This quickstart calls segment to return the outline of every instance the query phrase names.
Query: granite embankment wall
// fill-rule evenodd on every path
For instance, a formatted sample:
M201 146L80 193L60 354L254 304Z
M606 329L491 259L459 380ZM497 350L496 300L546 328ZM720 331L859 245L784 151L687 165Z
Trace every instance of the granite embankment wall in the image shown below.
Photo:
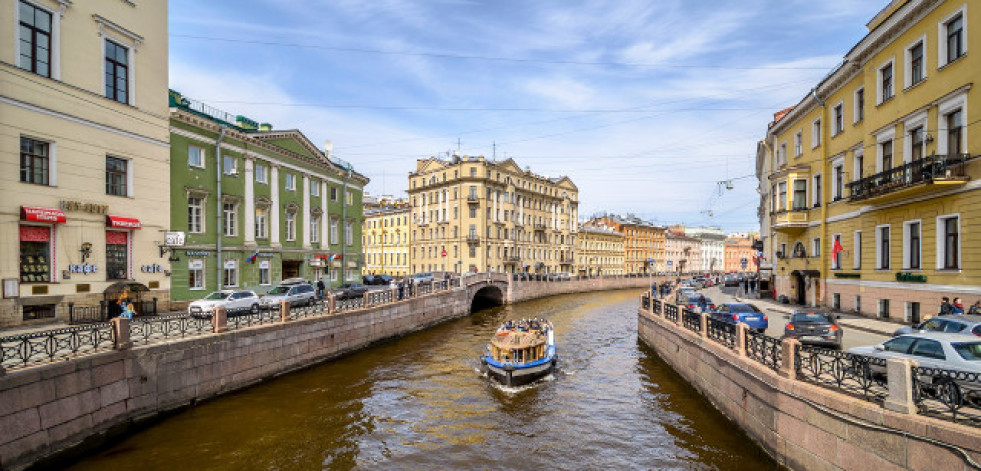
M100 353L6 373L0 377L0 469L19 469L60 451L83 448L140 421L248 386L267 379L321 362L469 314L475 286L440 292L380 306L253 327ZM503 298L516 302L558 294L646 286L647 279L622 279L569 281L560 283L532 282L511 282ZM503 280L496 280L497 287L507 286Z
M638 332L640 339L724 413L781 464L793 469L810 470L958 470L979 469L965 458L981 463L981 432L976 428L922 416L896 413L875 404L807 383L784 377L763 365L645 309L638 310Z

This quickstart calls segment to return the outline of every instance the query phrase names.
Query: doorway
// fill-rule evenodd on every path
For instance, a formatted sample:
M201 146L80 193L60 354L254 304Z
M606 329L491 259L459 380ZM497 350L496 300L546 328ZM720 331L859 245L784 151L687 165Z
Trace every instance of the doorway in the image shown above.
M300 277L300 268L303 261L282 260L282 273L283 279L297 278Z
M793 274L796 286L796 299L795 303L799 305L806 305L806 289L805 278L803 274L799 272L796 272Z

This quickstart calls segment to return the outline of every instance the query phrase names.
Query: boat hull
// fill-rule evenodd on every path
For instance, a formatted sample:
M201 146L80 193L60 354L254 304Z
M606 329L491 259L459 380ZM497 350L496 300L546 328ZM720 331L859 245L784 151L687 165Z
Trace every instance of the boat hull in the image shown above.
M486 359L482 361L485 372L493 379L508 387L515 387L525 385L531 383L548 375L554 370L556 359L552 358L547 361L532 366L496 365L488 363Z

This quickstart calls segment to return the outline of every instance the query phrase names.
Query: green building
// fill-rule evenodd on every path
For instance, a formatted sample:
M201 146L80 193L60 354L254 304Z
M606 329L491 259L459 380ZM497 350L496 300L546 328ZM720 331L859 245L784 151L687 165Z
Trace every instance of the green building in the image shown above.
M243 116L234 116L183 97L177 91L170 91L171 185L171 230L186 234L183 246L171 248L171 296L174 303L197 299L216 289L252 289L261 294L282 280L292 278L323 279L329 287L360 279L363 254L361 230L363 221L362 202L363 189L369 180L352 169L351 165L333 157L330 141L320 150L299 130L273 130L271 125L257 123Z

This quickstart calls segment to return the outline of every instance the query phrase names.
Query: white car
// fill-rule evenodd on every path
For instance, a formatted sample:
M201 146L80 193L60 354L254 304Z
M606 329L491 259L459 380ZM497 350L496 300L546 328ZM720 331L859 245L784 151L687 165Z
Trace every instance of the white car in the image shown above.
M435 280L433 273L429 272L423 272L421 273L417 273L412 276L411 283L414 284L427 283Z
M847 353L884 359L897 358L909 358L915 360L920 367L960 371L977 374L981 372L981 338L975 335L952 333L921 333L894 337L880 344L872 346L852 347ZM886 367L870 364L871 373L884 377ZM967 389L979 390L979 384L974 381L966 382L956 381ZM930 380L921 376L920 382L935 383L936 378Z
M229 315L239 314L245 312L258 313L260 306L260 298L252 291L245 290L241 291L224 290L214 292L202 299L190 303L188 307L188 313L197 317L210 317L213 313L215 308L220 306L225 308Z

